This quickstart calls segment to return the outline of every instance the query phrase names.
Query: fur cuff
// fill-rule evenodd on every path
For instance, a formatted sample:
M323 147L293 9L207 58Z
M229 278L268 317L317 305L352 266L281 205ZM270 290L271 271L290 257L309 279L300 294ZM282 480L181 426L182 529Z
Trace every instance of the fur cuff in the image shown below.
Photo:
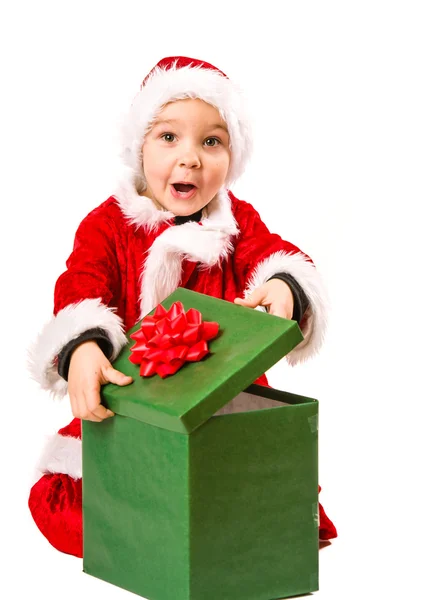
M37 466L38 470L44 473L59 473L68 475L74 479L78 479L82 477L82 447L81 440L73 437L56 434L49 439L46 444Z
M273 254L258 264L250 275L246 288L245 297L249 296L255 289L263 284L274 275L281 272L288 273L295 278L304 291L309 301L309 306L299 325L305 339L287 355L288 362L293 366L310 358L320 350L324 340L327 324L327 314L330 307L330 302L321 278L314 265L305 255L300 252L292 254L280 251Z
M101 328L106 331L113 346L113 361L127 341L123 328L122 320L114 313L113 309L102 304L98 297L97 299L85 299L78 303L67 306L59 312L46 324L36 340L28 351L28 367L31 377L40 384L42 388L51 392L54 397L61 398L67 393L68 383L59 376L57 368L57 357L62 348L69 342L91 328Z

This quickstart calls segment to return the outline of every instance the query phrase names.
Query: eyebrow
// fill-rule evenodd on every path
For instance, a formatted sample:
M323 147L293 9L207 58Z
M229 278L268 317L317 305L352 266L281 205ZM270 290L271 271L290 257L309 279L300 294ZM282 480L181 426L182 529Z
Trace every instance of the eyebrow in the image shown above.
M153 127L164 124L176 124L181 122L175 119L160 119L162 120L158 120L154 123ZM224 125L219 123L215 123L206 126L207 129L220 129L224 130L228 135L229 133L227 127Z

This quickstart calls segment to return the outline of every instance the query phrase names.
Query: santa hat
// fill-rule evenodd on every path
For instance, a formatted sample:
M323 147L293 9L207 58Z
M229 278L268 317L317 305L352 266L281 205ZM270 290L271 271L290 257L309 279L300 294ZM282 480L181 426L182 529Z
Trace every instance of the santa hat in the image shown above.
M124 120L122 127L122 157L126 165L132 169L134 177L134 184L140 193L146 189L146 183L142 167L142 157L141 150L145 135L164 106L171 101L190 98L203 100L216 108L227 125L230 139L231 163L225 184L227 188L242 175L252 152L252 139L249 119L241 90L224 73L214 66L204 61L180 56L164 58L158 62L145 78Z

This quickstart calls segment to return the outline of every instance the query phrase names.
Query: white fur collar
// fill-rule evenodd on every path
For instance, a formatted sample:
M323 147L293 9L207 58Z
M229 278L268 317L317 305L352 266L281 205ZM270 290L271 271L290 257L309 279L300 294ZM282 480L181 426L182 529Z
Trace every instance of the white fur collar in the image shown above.
M176 289L180 284L183 258L198 263L205 268L209 268L221 262L233 249L232 237L238 234L239 230L231 209L231 202L227 190L223 187L203 210L201 223L189 222L168 228L156 237L148 252L143 268L140 301L142 318ZM161 223L174 219L173 213L157 207L150 198L139 195L133 183L133 179L130 177L123 180L115 197L123 213L129 222L138 228L143 227L150 231L156 229Z
M166 210L146 196L139 194L136 190L133 173L131 171L122 179L114 196L119 204L122 212L129 222L138 228L143 227L150 231L157 228L161 224L173 219L175 215L171 212ZM227 191L223 186L210 203L203 209L201 222L206 230L214 230L221 231L230 235L236 235L239 231L235 220L231 210L231 202Z

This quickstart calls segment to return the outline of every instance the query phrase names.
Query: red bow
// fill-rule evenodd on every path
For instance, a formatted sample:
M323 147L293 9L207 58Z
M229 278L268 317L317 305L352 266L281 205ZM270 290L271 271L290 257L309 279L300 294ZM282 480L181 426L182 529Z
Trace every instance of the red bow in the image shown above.
M156 373L162 378L175 373L183 366L186 361L197 362L209 353L207 342L217 336L219 329L219 324L215 322L203 322L201 313L192 307L186 313L182 302L175 302L168 311L162 305L158 305L153 316L146 316L141 323L141 328L130 336L136 343L131 349L130 361L134 364L140 364L140 376L149 377Z

